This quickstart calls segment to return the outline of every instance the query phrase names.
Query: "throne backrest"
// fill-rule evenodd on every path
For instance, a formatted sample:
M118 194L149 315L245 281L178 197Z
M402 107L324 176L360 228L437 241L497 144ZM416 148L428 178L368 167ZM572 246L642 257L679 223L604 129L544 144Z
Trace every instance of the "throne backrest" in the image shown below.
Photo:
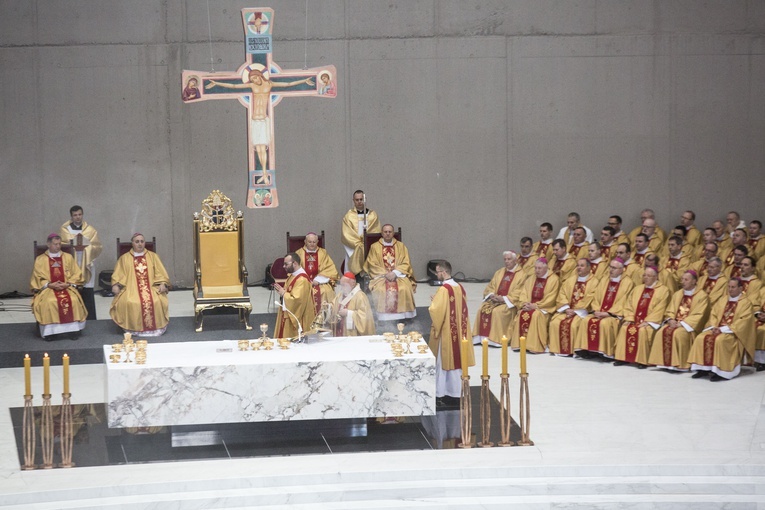
M304 247L306 235L291 236L289 230L286 234L287 244L287 253L295 252L299 249ZM325 248L325 232L323 229L318 236L318 247Z
M195 267L201 271L201 285L203 289L213 287L220 288L231 287L231 292L242 292L242 270L244 258L243 223L243 215L241 211L235 212L230 199L218 190L213 190L209 196L202 201L202 213L194 213L194 247Z

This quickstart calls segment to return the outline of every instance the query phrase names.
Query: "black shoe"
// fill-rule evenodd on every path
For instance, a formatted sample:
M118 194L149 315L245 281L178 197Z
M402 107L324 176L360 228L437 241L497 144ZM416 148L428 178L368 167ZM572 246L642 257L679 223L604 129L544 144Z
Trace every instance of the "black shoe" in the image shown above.
M765 364L761 363L755 363L755 368L757 372L764 371L765 371Z
M613 364L615 366L621 366L629 364L627 363L629 362L618 360L616 361L614 361Z
M707 371L696 371L692 376L693 379L697 379L705 377L709 375L709 372Z
M717 374L712 374L709 381L714 382L720 381L726 379Z
M638 364L637 368L640 369L644 369L648 368L648 366L644 364Z
M578 350L580 351L576 351L576 354L582 358L585 359L589 359L593 357L591 352L586 350Z

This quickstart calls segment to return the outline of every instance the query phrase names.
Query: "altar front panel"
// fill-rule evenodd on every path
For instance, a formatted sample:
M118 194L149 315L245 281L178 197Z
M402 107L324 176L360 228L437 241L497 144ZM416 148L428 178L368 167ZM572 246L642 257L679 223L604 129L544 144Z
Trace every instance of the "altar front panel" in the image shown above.
M431 352L394 357L389 344L382 341L382 337L350 337L326 339L312 344L294 344L287 350L238 351L236 340L209 342L157 343L147 345L147 364L108 362L111 346L105 346L108 422L112 428L224 423L430 415L435 414L435 359Z

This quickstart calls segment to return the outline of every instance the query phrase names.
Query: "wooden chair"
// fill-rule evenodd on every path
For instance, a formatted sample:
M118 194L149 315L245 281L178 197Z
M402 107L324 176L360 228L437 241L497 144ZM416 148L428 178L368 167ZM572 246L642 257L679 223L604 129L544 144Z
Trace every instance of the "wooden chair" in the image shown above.
M368 254L371 247L374 243L382 239L382 233L368 233L365 228L363 234L364 245L364 249L365 259ZM402 230L400 226L396 232L395 230L393 236L397 241L402 242Z
M285 270L283 266L284 262L284 257L278 257L272 264L270 268L270 273L271 277L275 283L284 286L289 275ZM275 301L275 290L272 283L270 287L269 301L267 307L267 311L271 312L272 308L271 308Z
M364 252L365 262L370 250L371 246L382 238L382 233L369 233L365 228L363 232ZM364 272L359 282L361 289L365 292L369 292L370 277ZM393 236L398 242L402 241L402 230L400 226L396 232L395 230Z
M117 258L118 258L128 252L132 249L132 242L121 242L120 238L116 238L117 250ZM156 253L156 237L152 237L151 241L146 240L145 245L145 249L152 252Z
M304 247L306 235L291 236L289 230L286 234L287 244L287 253L295 252L299 249ZM318 233L318 247L325 248L325 232L323 229L319 235Z
M222 307L230 307L238 309L239 321L243 323L246 330L252 330L248 320L252 309L247 287L248 274L245 264L243 217L241 211L235 213L230 200L218 190L213 190L209 196L202 201L202 213L194 213L193 226L194 264L195 273L193 290L196 331L200 333L203 329L204 310Z
M40 255L44 254L48 250L47 243L40 244L35 240L33 243L34 258L36 258ZM68 243L61 243L61 251L69 254L75 257L75 249L71 241Z

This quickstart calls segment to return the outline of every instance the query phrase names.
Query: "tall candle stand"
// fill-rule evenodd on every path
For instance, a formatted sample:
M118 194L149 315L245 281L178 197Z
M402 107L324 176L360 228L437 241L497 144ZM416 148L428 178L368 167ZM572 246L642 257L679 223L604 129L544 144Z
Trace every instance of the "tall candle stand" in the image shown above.
M519 446L533 446L534 442L529 438L530 424L530 408L528 382L528 373L521 373L520 376L521 383L520 390L520 407L519 414L521 433L521 439L518 443Z
M500 374L501 380L500 403L500 420L501 440L497 446L506 447L515 445L510 439L511 423L511 408L509 388L509 374L505 373Z
M472 448L472 411L470 387L470 375L462 375L462 380L460 406L461 441L459 445L460 448Z
M23 424L22 428L23 436L24 464L22 466L22 470L30 470L36 467L34 463L36 444L36 434L34 418L33 395L25 395L24 398Z
M42 458L43 462L41 467L45 469L49 469L53 468L53 456L54 442L53 423L51 403L51 394L43 394L41 428L40 432L42 451Z
M75 466L72 461L73 445L73 412L71 402L71 393L62 393L61 420L61 436L60 440L61 462L60 467L65 468L69 468Z
M490 395L489 384L490 376L486 375L481 376L480 409L480 416L482 440L477 445L481 447L493 447L494 443L490 441L491 414L490 407Z

